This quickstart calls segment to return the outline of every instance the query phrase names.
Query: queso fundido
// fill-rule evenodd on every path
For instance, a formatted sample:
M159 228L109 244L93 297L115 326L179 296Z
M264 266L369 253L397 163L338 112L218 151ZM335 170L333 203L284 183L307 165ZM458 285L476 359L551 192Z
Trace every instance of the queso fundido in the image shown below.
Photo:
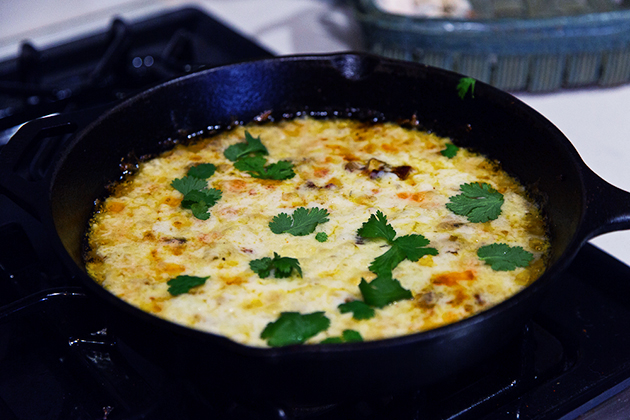
M449 139L390 123L368 123L351 120L305 118L241 127L199 140L192 145L179 145L157 157L140 163L136 172L112 188L112 194L99 204L89 226L86 265L91 276L110 292L137 307L168 320L252 346L280 346L289 344L375 340L423 331L455 322L491 307L520 291L543 273L549 245L542 213L520 184L501 169L498 163L456 145Z

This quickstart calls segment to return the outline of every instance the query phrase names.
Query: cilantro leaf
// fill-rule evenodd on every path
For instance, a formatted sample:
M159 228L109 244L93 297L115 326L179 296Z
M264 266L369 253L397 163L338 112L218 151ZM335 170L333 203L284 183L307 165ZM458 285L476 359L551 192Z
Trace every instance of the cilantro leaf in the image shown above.
M342 337L345 342L362 342L363 340L362 336L361 335L358 331L347 329L349 330L344 330L342 333Z
M234 162L234 167L239 170L249 173L253 178L280 180L289 179L295 176L293 169L293 165L287 161L281 161L267 165L267 160L261 155L267 155L268 151L259 138L255 138L247 131L245 131L245 142L238 143L230 146L224 152L225 157Z
M187 176L200 179L206 179L210 177L214 174L216 170L216 166L211 163L202 163L197 165L190 168L187 174Z
M207 188L207 183L205 180L213 175L216 170L216 166L210 163L204 163L191 167L185 177L177 179L175 179L171 182L171 186L177 190L185 196L192 191L199 191Z
M326 242L328 239L328 235L324 232L318 232L315 237L315 239L319 242Z
M392 241L397 234L391 225L387 223L387 217L379 210L375 215L371 215L368 221L364 223L360 229L356 232L362 237L367 238L382 238L388 241Z
M266 339L269 345L273 347L301 344L318 333L327 329L330 325L330 320L324 316L324 312L316 312L303 315L297 312L282 312L279 318L274 322L269 323L261 333L261 338Z
M235 162L234 165L235 168L241 171L247 172L251 174L257 172L263 171L265 165L267 161L265 157L258 155L253 156L247 156L240 159Z
M295 236L304 236L313 232L318 224L324 223L330 220L326 217L329 215L328 210L315 207L311 208L299 207L294 212L292 216L282 213L274 217L269 226L273 233L279 234L284 233L289 233Z
M479 258L489 264L494 271L511 271L518 267L527 267L533 258L533 254L524 250L521 246L513 247L503 243L498 243L484 246L478 249L477 254Z
M292 227L294 222L292 217L285 213L280 213L279 215L275 216L269 224L269 226L273 233L280 234L289 231Z
M181 193L185 196L187 194L192 191L199 190L203 189L207 187L207 181L194 177L186 176L182 178L175 179L171 182L171 186Z
M302 272L298 259L287 257L282 257L274 252L274 258L272 259L268 257L256 260L250 261L250 268L259 275L260 278L265 278L269 276L272 270L274 270L274 278L286 278L291 276L293 269L297 272L300 277L302 277Z
M289 179L293 178L295 176L295 172L293 170L293 165L291 162L282 160L264 167L262 172L253 174L251 175L256 178L280 180Z
M394 279L390 276L379 276L370 282L366 282L364 278L359 285L359 288L366 304L376 307L381 308L399 300L410 299L413 297L411 292L408 290L403 288L398 280Z
M400 237L395 239L396 233L393 227L387 223L387 218L381 211L377 211L376 215L371 215L369 220L363 224L357 232L360 236L368 238L384 238L392 248L373 260L369 267L370 270L378 276L390 276L394 268L405 259L416 261L424 255L437 255L438 251L434 248L424 248L429 244L429 240L422 235L413 234Z
M182 208L190 209L195 217L201 220L207 220L210 216L208 212L209 208L215 205L222 195L221 191L217 189L207 189L207 180L188 175L180 179L174 179L170 185L184 195L181 204ZM210 164L202 164L197 166L206 165L211 165L213 168L209 166L203 166L197 172L198 175L206 175L211 172L214 173L214 165Z
M168 290L171 295L175 296L186 293L191 289L198 286L203 285L209 277L200 277L184 275L180 275L166 282L169 286Z
M442 155L450 159L456 156L457 153L459 149L459 147L458 147L452 143L448 143L445 147L441 152Z
M371 271L379 276L386 275L391 275L391 273L403 260L407 259L415 262L425 255L438 255L437 249L424 247L430 242L422 235L407 235L398 238L391 242L391 248L383 254L373 260L369 267Z
M209 189L193 190L187 193L182 200L181 205L183 208L190 209L195 217L201 220L208 220L210 216L208 210L221 198L222 194L220 190L212 188L214 189Z
M321 344L337 344L347 342L345 343L356 342L362 342L363 340L361 334L357 331L348 329L343 331L341 337L330 337L322 341L321 340Z
M209 204L202 200L203 201L197 202L195 203L190 206L190 209L195 217L198 219L203 220L208 220L210 216L210 213L208 213L210 206Z
M387 276L391 277L391 273L397 266L401 262L405 259L405 255L403 251L395 244L383 254L375 258L372 262L369 267L370 271L374 273L378 276Z
M289 179L296 175L293 169L293 165L287 161L280 161L276 163L265 166L267 160L263 157L259 155L241 158L234 163L234 167L239 170L246 172L255 178L262 179L269 179L278 180Z
M414 234L410 235L406 235L395 239L393 243L394 246L398 247L405 258L415 262L425 255L437 255L438 253L437 249L433 248L425 248L431 242L422 235Z
M278 254L274 253L274 258L272 261L275 267L275 278L285 278L290 276L293 270L297 271L298 275L302 278L302 271L298 260L294 258L286 257L280 257Z
M191 209L193 205L197 203L204 202L208 207L208 208L214 205L221 198L222 194L220 190L212 188L214 189L209 189L195 190L191 191L184 195L181 205L184 208Z
M458 95L462 99L464 99L466 94L470 90L472 99L474 96L474 89L476 81L472 78L468 77L464 77L459 80L457 87Z
M262 154L267 155L268 153L267 149L262 143L259 137L255 138L247 131L245 131L245 142L238 143L230 146L224 151L224 156L231 161L234 162L243 157L253 153L256 154Z
M270 274L270 273L273 268L272 258L264 257L264 258L253 260L249 263L251 270L258 274L260 278L267 278Z
M341 313L345 313L352 312L354 319L359 320L369 319L374 317L375 313L374 309L364 302L359 300L353 301L341 304L338 307Z
M501 213L501 207L504 202L504 196L486 183L472 183L468 184L462 184L460 187L462 194L450 197L450 202L445 206L454 213L459 215L466 216L470 222L477 223L483 223L488 221L497 219Z

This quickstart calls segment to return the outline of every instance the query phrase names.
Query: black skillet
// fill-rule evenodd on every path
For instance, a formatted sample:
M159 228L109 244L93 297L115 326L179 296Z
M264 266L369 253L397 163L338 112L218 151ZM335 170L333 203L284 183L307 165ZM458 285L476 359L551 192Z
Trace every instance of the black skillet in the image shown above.
M284 57L221 67L180 78L138 95L111 110L76 136L58 157L52 175L44 181L42 198L23 197L42 221L62 261L102 307L110 319L111 329L128 345L172 371L188 376L209 393L219 390L246 398L271 398L305 405L371 395L385 395L433 383L474 365L496 353L521 331L539 300L587 239L604 232L630 228L630 195L604 182L586 167L568 140L546 119L510 95L479 82L462 96L457 88L462 76L435 68L359 54L344 54L325 56ZM550 266L542 277L518 295L476 316L435 330L381 341L340 345L312 345L267 349L244 347L225 338L175 325L138 310L105 291L88 277L83 269L82 248L84 233L96 199L103 195L106 182L119 179L121 158L158 153L174 141L185 140L203 132L226 128L237 122L249 122L269 111L271 120L308 114L318 116L347 116L365 119L400 120L451 138L456 144L478 150L501 162L506 170L518 177L541 203L548 219L552 243ZM20 144L16 141L4 154L19 157Z

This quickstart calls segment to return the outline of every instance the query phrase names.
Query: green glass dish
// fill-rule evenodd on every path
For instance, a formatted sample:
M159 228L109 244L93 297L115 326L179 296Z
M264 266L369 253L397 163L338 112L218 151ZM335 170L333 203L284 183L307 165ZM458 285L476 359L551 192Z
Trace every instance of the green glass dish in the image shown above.
M473 12L465 18L429 18L391 13L379 7L375 0L352 0L355 16L360 25L366 50L382 56L418 62L455 71L493 85L503 90L541 92L567 88L620 85L630 81L630 0L470 0Z

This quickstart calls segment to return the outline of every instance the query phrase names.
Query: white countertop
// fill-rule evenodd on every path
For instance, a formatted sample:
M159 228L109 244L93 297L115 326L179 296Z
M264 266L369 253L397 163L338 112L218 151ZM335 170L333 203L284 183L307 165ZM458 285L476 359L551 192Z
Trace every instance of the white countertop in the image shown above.
M0 59L16 54L21 40L30 39L36 47L43 47L106 28L114 15L133 20L165 9L193 5L213 15L276 54L317 53L356 50L361 46L358 29L342 0L204 0L183 2L178 0L3 0L0 5ZM567 135L587 164L605 180L630 192L630 84L618 87L602 89L598 88L542 94L517 94L518 97L545 116ZM624 262L630 265L630 230L604 235L594 239L593 243Z

